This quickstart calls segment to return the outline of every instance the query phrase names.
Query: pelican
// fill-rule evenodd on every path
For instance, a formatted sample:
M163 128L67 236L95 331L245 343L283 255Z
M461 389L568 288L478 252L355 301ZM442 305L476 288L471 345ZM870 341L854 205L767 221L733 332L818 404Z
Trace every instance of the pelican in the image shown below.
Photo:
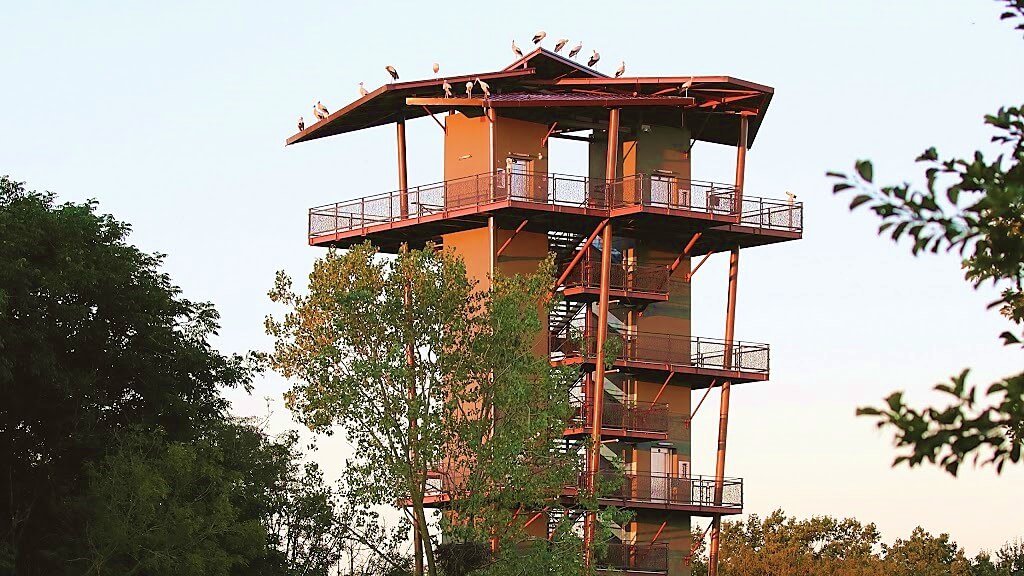
M532 40L534 44L540 44L540 43L547 35L545 31L542 30L533 36Z
M595 50L594 49L593 53L588 62L588 67L593 67L600 59L600 54Z
M624 61L622 61L619 66L614 75L616 79L620 77L624 74L625 70L625 65Z
M584 43L580 42L577 45L572 48L571 49L568 55L569 58L573 58L582 50L583 44Z
M555 45L554 50L555 53L557 53L562 49L564 48L567 43L568 43L569 39L568 39L562 38L564 39L559 39Z
M476 81L479 86L484 94L485 98L489 98L490 94L489 85L485 82L478 78L477 77Z
M515 54L518 58L522 58L524 55L521 49L516 45L515 40L513 40L512 43L512 49Z
M445 98L452 98L452 87L450 83L445 79L443 82L442 87L445 94Z
M435 62L432 67L434 74L437 74L439 71L439 64Z
M361 97L366 96L369 92L365 89L363 81L362 83L361 81L359 84L359 93Z
M301 132L305 129L305 125L304 120L302 116L300 116L297 123L298 131Z
M473 81L467 81L465 85L466 89L467 98L472 98L472 95L474 83Z
M393 80L398 80L399 76L397 71L393 66L389 65L384 69L391 75L391 76Z

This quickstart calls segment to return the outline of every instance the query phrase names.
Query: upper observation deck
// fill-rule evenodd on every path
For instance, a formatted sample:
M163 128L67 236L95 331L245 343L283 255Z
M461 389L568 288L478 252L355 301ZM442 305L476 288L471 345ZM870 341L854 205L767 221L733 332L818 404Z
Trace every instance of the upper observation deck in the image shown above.
M610 181L572 175L497 171L315 207L309 210L308 229L310 245L346 247L369 239L385 251L396 251L403 242L418 247L447 233L486 226L491 216L499 226L515 228L526 220L525 229L543 232L550 230L589 232L604 218L616 218L617 234L639 238L650 237L685 242L696 232L703 232L692 253L697 254L714 252L734 246L749 247L801 238L803 223L803 203L742 194L732 185L658 175L636 174Z

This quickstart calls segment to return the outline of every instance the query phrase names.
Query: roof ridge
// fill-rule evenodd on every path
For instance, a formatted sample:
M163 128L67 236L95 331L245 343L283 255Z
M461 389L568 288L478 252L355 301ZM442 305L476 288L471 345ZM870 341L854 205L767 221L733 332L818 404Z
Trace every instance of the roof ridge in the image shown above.
M597 78L609 78L609 76L591 68L583 65L554 52L545 48L538 46L538 47L521 57L505 68L501 71L510 71L529 62L532 59L538 56L545 56L557 62L571 67L577 70Z

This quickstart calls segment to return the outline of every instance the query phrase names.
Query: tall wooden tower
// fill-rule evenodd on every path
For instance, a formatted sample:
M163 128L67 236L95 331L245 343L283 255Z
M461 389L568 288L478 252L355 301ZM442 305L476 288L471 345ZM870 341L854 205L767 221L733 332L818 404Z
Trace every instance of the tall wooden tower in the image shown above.
M769 346L734 339L740 250L795 239L802 236L802 206L798 202L756 196L744 187L745 154L755 138L774 92L770 87L725 76L608 77L544 49L537 49L501 71L448 78L458 96L444 97L442 78L387 84L288 139L291 144L388 124L397 126L398 190L309 209L309 244L344 247L369 239L385 252L434 241L463 255L468 271L486 287L491 273L531 273L549 252L555 254L557 269L552 284L563 298L548 319L547 341L539 344L553 362L579 367L579 379L570 394L576 412L565 432L566 446L583 445L582 439L592 438L581 483L589 486L599 477L615 477L619 487L600 502L634 510L634 520L615 529L616 539L594 563L601 570L689 574L691 517L705 517L711 522L712 574L718 549L717 527L721 517L743 511L743 479L726 476L726 452L730 394L734 385L769 378ZM691 281L709 254L730 254L725 334L707 335L691 333ZM444 132L444 182L410 187L407 180L405 122L430 115ZM692 147L698 141L736 146L736 177L731 184L693 179ZM577 176L550 173L548 143L555 138L580 141L587 150L589 173ZM711 390L722 394L718 438L691 438L690 420ZM691 442L717 442L717 462L691 464ZM594 359L611 337L622 343L612 370ZM566 487L564 514L572 514L572 501L578 487ZM487 96L476 82L474 95L466 95L463 86L480 79L490 88ZM545 523L537 522L536 531L545 536ZM436 487L439 501L446 487Z

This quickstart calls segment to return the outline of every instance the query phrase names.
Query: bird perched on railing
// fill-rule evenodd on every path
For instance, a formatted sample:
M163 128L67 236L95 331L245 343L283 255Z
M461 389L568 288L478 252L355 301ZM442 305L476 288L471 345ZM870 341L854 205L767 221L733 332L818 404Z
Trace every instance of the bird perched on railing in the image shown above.
M476 82L480 87L484 94L485 98L489 98L490 94L489 85L481 79L477 78Z
M466 90L467 98L472 98L472 94L474 85L474 81L467 81L465 85Z
M582 50L583 44L584 43L580 42L578 44L571 49L568 55L569 58L573 58Z
M787 190L786 195L788 200L788 204L791 206L795 204L795 201L797 197L798 196L794 194L788 191Z
M560 50L564 48L567 43L568 43L569 39L562 38L564 39L559 39L556 43L554 47L554 52L556 53L560 52Z
M619 67L616 71L614 75L615 79L620 77L624 74L625 70L625 65L624 61L622 61Z
M393 66L389 65L385 66L385 70L389 73L393 80L398 80L399 76L397 70Z
M681 85L679 89L679 93L688 96L688 92L693 83L694 78L691 76L689 80Z
M359 93L361 97L366 96L369 92L365 89L363 81L362 83L361 81L359 84Z
M512 49L514 53L518 58L522 58L524 55L522 51L517 45L514 39L513 38L512 45Z
M593 67L600 59L600 54L595 50L594 50L592 55L588 61L588 65L589 67Z
M313 108L315 117L319 120L323 120L329 116L329 112L327 108L318 100Z
M443 82L442 87L445 94L445 98L452 98L452 87L450 83L445 79Z
M538 44L539 45L547 35L545 31L542 30L533 36L532 40L534 44Z
M300 116L298 120L297 127L299 132L301 132L305 129L305 125L304 120L302 116Z

